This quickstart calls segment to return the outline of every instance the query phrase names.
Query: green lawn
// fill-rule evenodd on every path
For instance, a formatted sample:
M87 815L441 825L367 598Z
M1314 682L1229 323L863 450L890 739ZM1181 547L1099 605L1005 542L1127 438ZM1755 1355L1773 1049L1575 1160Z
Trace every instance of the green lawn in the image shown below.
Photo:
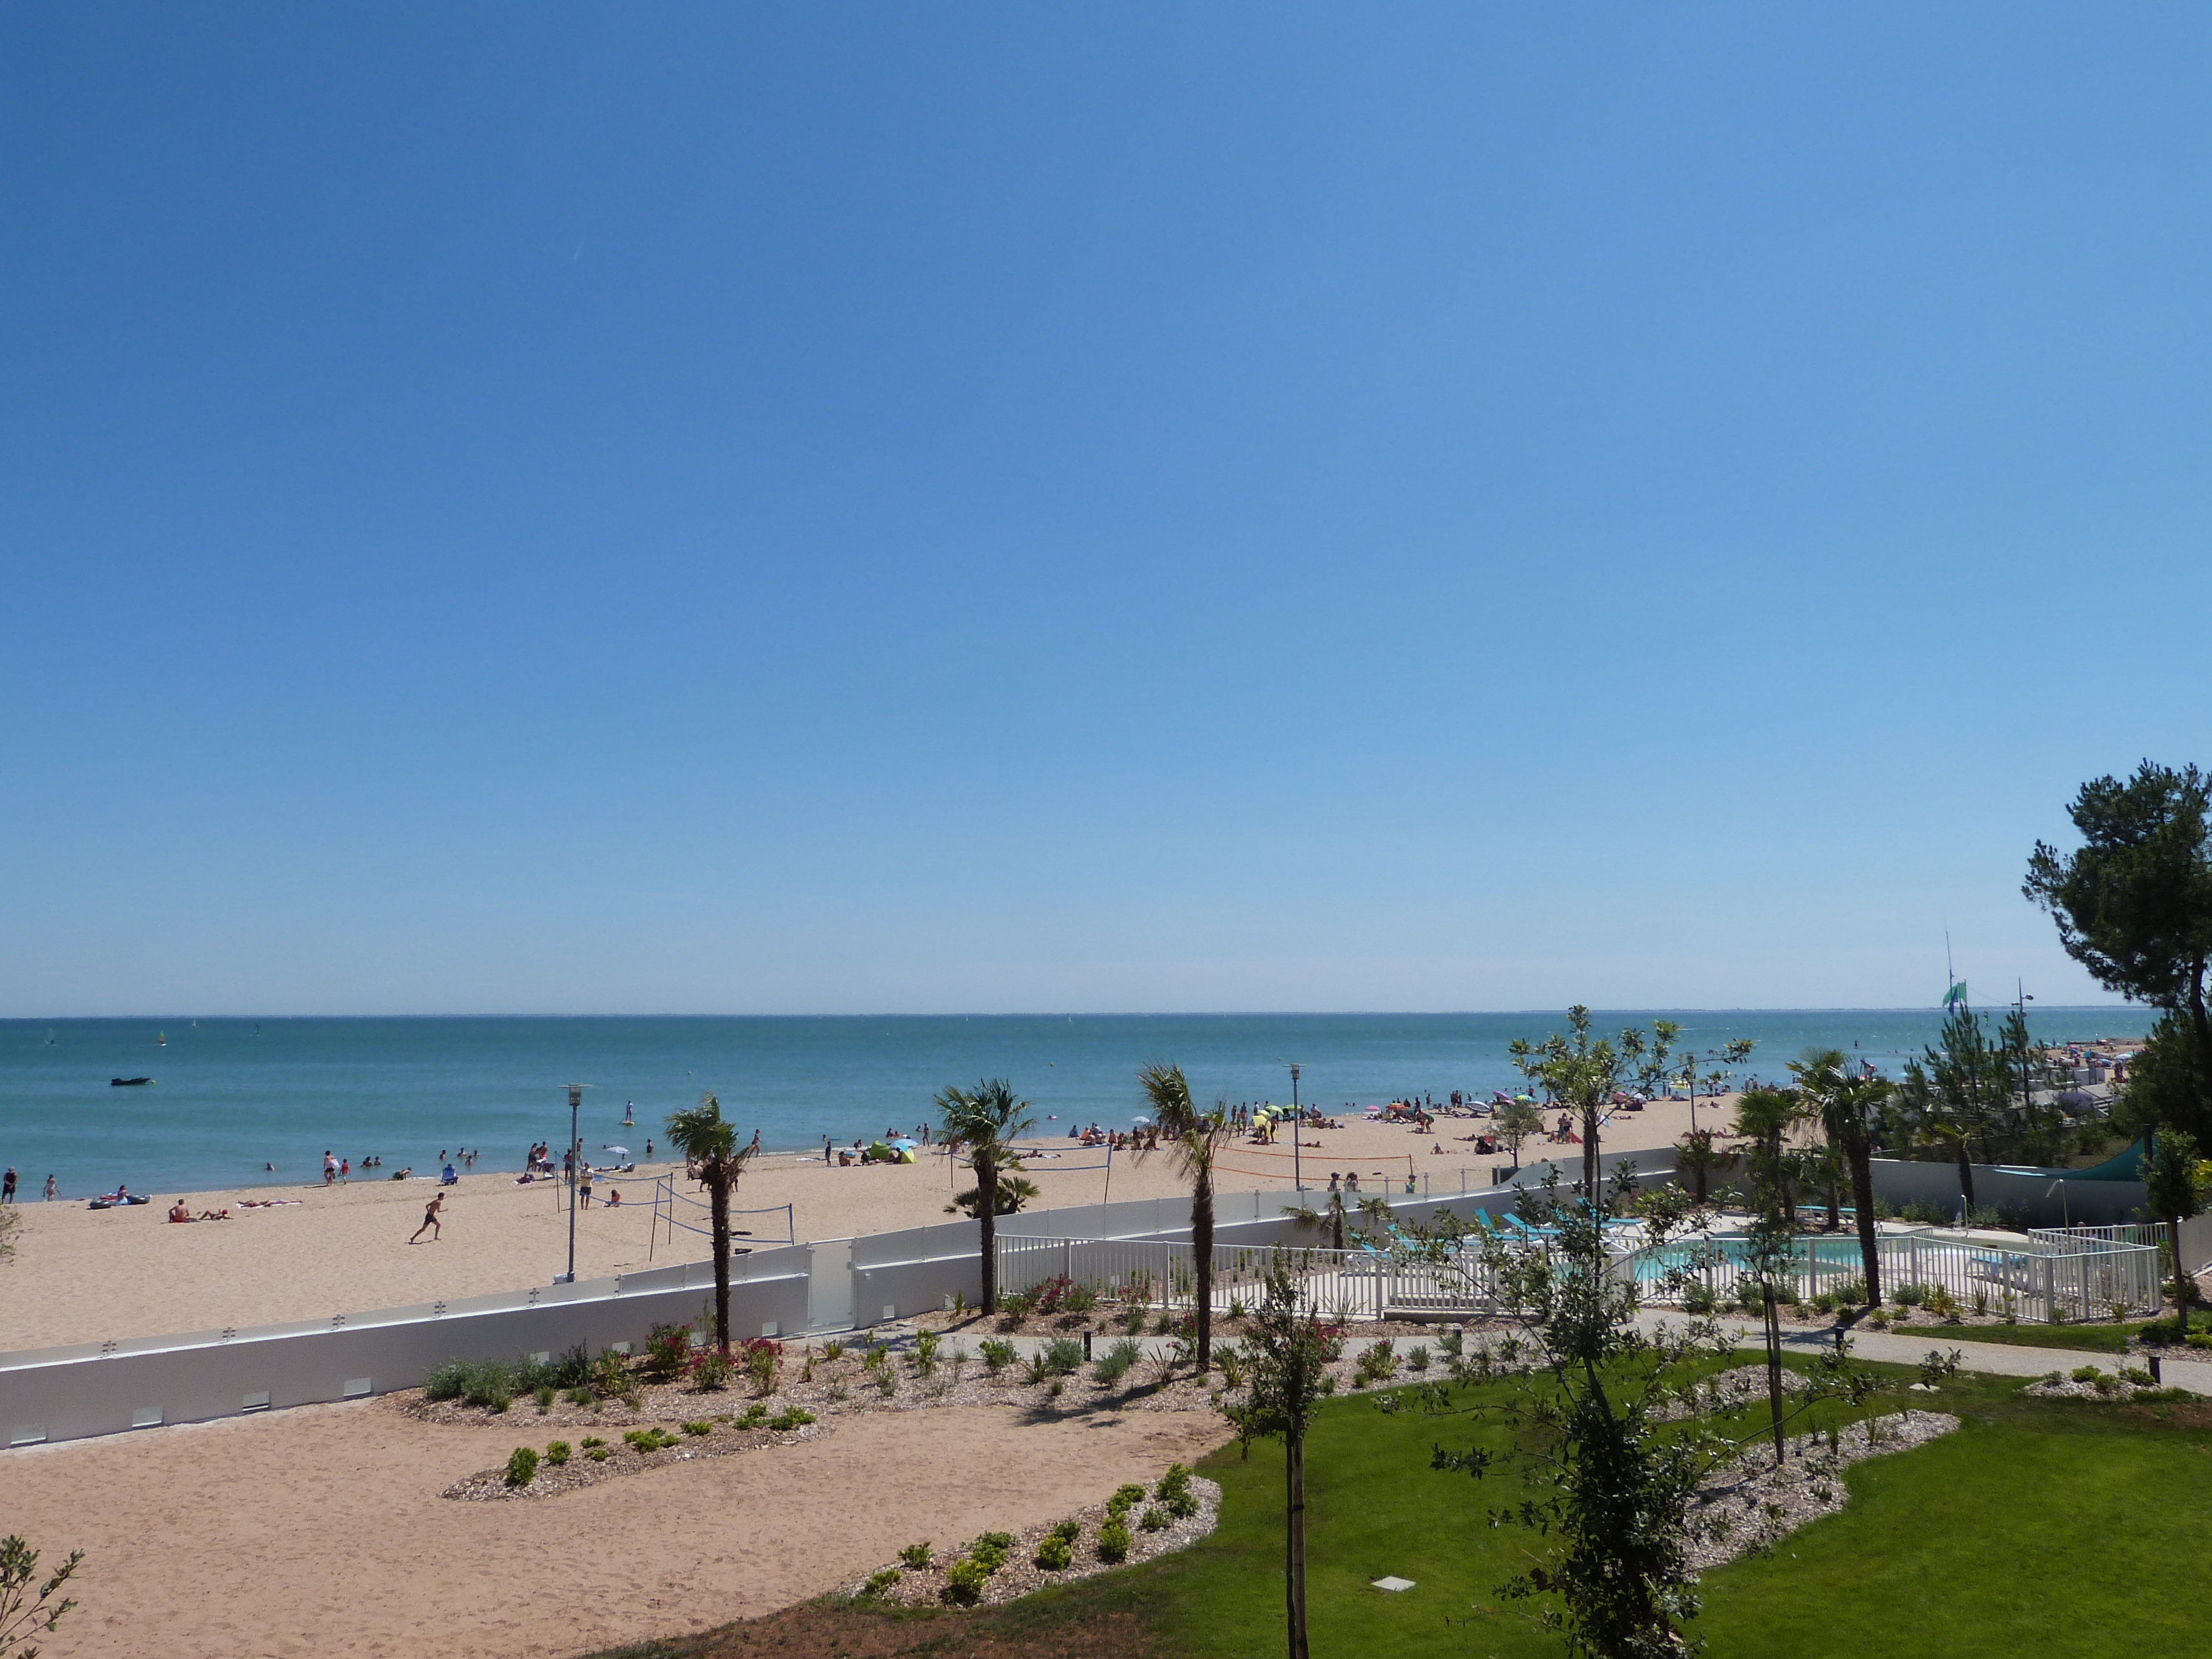
M1716 1656L1883 1654L1887 1659L2026 1652L2094 1656L2197 1650L2203 1623L2180 1594L2203 1562L2203 1493L2212 1483L2212 1413L2020 1398L2018 1379L1959 1378L1935 1401L1967 1419L1960 1432L1926 1447L1854 1466L1850 1507L1792 1535L1771 1559L1739 1561L1708 1576L1703 1630ZM1431 1445L1474 1433L1468 1420L1384 1414L1358 1396L1332 1403L1317 1424L1309 1449L1309 1589L1313 1651L1441 1656L1558 1655L1560 1646L1493 1593L1535 1540L1486 1524L1487 1508L1512 1496L1511 1482L1438 1474L1426 1468ZM1233 1447L1206 1466L1227 1492L1222 1525L1211 1540L1179 1556L1044 1598L1040 1614L1079 1619L1087 1607L1134 1609L1177 1650L1206 1659L1273 1659L1283 1644L1281 1453L1257 1445L1246 1462ZM1389 1596L1368 1587L1384 1573L1416 1580L1415 1590Z
M1849 1470L1850 1506L1789 1536L1769 1558L1739 1560L1706 1577L1705 1614L1696 1624L1714 1659L1966 1659L1980 1655L2119 1659L2205 1651L2205 1615L2194 1605L2212 1486L2212 1407L2202 1401L2130 1405L2024 1398L2020 1379L1960 1376L1935 1396L1889 1395L1875 1407L1932 1406L1960 1416L1961 1430L1915 1450L1867 1460ZM1437 1474L1428 1466L1432 1444L1498 1436L1468 1419L1381 1413L1370 1395L1331 1401L1309 1442L1309 1598L1313 1652L1410 1659L1553 1659L1562 1644L1534 1626L1526 1606L1497 1601L1495 1586L1520 1569L1540 1539L1487 1524L1487 1510L1519 1495L1514 1478ZM1203 1465L1226 1495L1218 1529L1189 1551L973 1615L884 1614L860 1605L813 1604L761 1622L624 1650L618 1659L829 1659L831 1655L1000 1656L1001 1659L1273 1659L1284 1650L1281 1450L1261 1443L1245 1461L1233 1444ZM1391 1596L1368 1587L1385 1573L1416 1580L1414 1590ZM1906 1367L1872 1367L1900 1384L1916 1375Z

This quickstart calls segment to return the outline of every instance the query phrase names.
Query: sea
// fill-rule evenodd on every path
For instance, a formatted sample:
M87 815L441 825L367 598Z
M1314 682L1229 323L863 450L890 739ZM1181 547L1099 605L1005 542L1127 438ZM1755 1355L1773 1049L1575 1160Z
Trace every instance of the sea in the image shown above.
M1332 1109L1458 1090L1482 1096L1518 1082L1508 1045L1565 1029L1563 1011L1448 1014L1084 1015L859 1017L130 1018L0 1022L0 1161L17 1170L21 1199L34 1200L52 1173L64 1196L82 1197L118 1185L158 1194L239 1186L314 1184L325 1154L431 1172L441 1153L477 1149L479 1170L520 1170L531 1143L567 1144L569 1083L586 1085L579 1131L587 1152L665 1146L665 1119L711 1091L747 1139L757 1127L767 1150L796 1149L911 1128L929 1118L939 1089L1004 1076L1029 1103L1041 1133L1068 1133L1086 1123L1126 1127L1142 1109L1133 1077L1155 1059L1182 1064L1200 1100L1288 1103L1297 1064L1299 1100ZM1596 1013L1602 1033L1666 1017L1681 1024L1680 1046L1705 1054L1741 1037L1756 1045L1738 1079L1777 1078L1808 1047L1841 1048L1893 1074L1937 1035L1939 1011L1644 1011ZM2146 1034L2153 1016L2137 1006L2034 1009L2029 1021L2039 1037L2069 1041Z

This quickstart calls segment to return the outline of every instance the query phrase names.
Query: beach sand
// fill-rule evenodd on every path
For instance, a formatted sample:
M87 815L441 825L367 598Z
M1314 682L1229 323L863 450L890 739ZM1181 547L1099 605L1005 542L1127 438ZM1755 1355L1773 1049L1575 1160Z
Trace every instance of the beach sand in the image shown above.
M51 1659L159 1655L446 1655L488 1658L581 1652L757 1615L830 1590L921 1538L949 1549L988 1529L1045 1523L1221 1443L1228 1429L1212 1413L1126 1413L1034 1423L1011 1408L949 1407L842 1418L826 1440L692 1462L545 1498L485 1503L440 1498L448 1483L504 1460L517 1443L544 1443L526 1413L489 1427L425 1425L403 1417L392 1401L369 1401L0 1453L8 1496L6 1526L41 1548L47 1570L76 1547L88 1559L71 1589L82 1605L46 1644Z
M267 1324L503 1291L549 1283L566 1267L569 1220L564 1188L515 1185L513 1174L476 1173L447 1191L441 1240L409 1245L435 1183L367 1179L330 1188L260 1188L188 1196L193 1212L230 1206L232 1219L173 1225L164 1218L173 1192L143 1207L91 1212L80 1202L25 1203L16 1261L0 1271L0 1352ZM963 1189L973 1176L927 1152L916 1165L833 1168L787 1154L763 1158L745 1174L735 1206L743 1210L790 1206L799 1241L842 1238L944 1222L956 1173ZM1307 1184L1325 1186L1330 1170L1358 1170L1364 1187L1411 1169L1440 1191L1484 1188L1507 1158L1476 1157L1462 1140L1480 1121L1443 1118L1432 1138L1401 1127L1349 1121L1343 1129L1304 1132ZM576 1217L576 1273L586 1279L709 1255L704 1238L684 1233L651 1243L650 1176L599 1177L596 1203ZM1107 1194L1105 1171L1059 1167L1099 1164L1103 1155L1061 1140L1038 1143L1024 1171L1042 1191L1031 1208L1097 1203ZM1605 1151L1650 1148L1673 1144L1689 1126L1686 1103L1661 1101L1639 1114L1618 1114L1604 1135ZM1240 1144L1223 1154L1223 1190L1276 1189L1292 1203L1288 1140L1268 1152ZM1115 1158L1110 1195L1115 1200L1184 1194L1171 1158L1158 1153L1145 1160ZM738 1218L763 1243L784 1238L781 1214ZM1530 1143L1522 1157L1579 1160L1580 1147ZM299 1199L283 1208L240 1210L241 1198ZM1701 1100L1699 1122L1711 1127L1725 1115ZM604 1203L613 1188L626 1200L619 1210Z

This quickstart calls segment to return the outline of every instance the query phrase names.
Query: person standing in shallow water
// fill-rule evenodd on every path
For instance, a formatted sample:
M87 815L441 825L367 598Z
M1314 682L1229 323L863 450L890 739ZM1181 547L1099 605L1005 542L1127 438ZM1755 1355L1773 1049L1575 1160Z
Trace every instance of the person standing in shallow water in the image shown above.
M0 1176L0 1203L11 1205L15 1202L18 1185L17 1172L12 1165L5 1168L4 1176Z

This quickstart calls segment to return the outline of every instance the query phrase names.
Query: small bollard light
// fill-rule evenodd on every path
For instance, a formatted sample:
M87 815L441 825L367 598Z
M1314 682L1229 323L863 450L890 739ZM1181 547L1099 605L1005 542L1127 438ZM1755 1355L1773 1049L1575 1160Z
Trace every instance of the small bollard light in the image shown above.
M1086 1328L1083 1334L1083 1352L1085 1363L1091 1362L1092 1358L1093 1332Z
M2154 1386L2161 1385L2162 1376L2160 1355L2152 1352L2148 1356L2148 1370Z

